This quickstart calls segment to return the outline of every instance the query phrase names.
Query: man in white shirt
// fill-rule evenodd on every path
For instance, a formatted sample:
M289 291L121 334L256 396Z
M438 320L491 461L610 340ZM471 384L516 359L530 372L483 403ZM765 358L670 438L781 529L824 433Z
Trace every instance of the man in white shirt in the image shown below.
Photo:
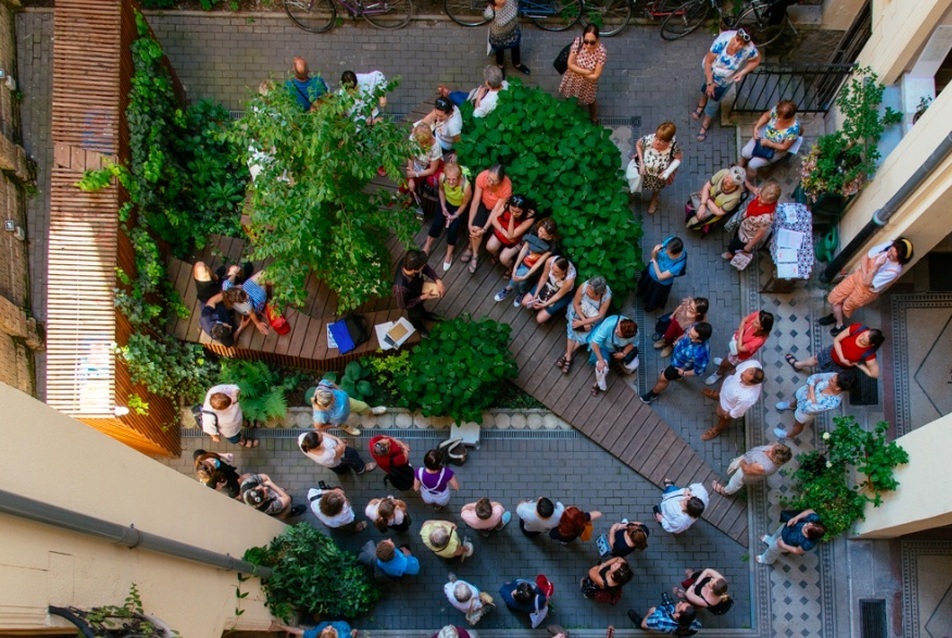
M538 499L524 501L517 506L516 512L520 519L520 529L526 536L535 537L554 528L558 525L565 508L563 504L559 502L553 503L550 499L543 497Z
M700 483L691 484L688 488L679 488L666 478L664 482L663 496L660 505L653 506L655 518L665 531L674 534L679 534L687 530L703 513L709 501L709 495L707 489Z
M243 415L239 402L240 389L237 385L229 384L219 384L208 390L202 407L201 422L202 430L211 437L214 442L220 442L222 438L231 443L251 448L260 445L258 440L244 437L241 432L243 425Z
M373 96L377 89L386 86L386 76L381 71L372 71L368 73L358 73L348 70L342 73L340 83L340 92L354 95L356 102L349 115L362 114L365 110L367 100ZM378 99L376 105L367 117L367 123L372 124L380 120L380 112L387 106L387 96L382 94Z
M448 87L442 84L437 88L440 96L449 98L455 105L460 106L467 100L474 102L475 107L473 116L477 118L485 117L496 108L499 92L508 89L509 85L503 78L502 70L494 65L487 65L484 69L484 84L467 93L463 91L450 91Z
M701 437L705 442L720 435L730 424L732 420L743 418L744 414L758 401L761 394L764 375L760 362L750 359L739 364L733 372L725 377L719 392L706 388L703 391L704 396L719 401L716 410L717 420L714 426L707 430Z

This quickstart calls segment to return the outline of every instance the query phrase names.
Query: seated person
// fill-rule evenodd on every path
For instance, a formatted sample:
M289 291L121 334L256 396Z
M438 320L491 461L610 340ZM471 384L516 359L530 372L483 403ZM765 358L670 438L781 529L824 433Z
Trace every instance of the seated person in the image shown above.
M439 171L442 165L442 150L429 126L425 124L417 124L413 129L410 138L417 148L414 156L408 159L406 170L407 183L406 188L412 195L419 208L416 212L418 217L422 217L423 213L419 198L421 188L425 183L435 192L438 182Z
M717 172L704 184L695 203L695 195L688 204L685 211L686 215L685 226L691 230L698 230L729 217L741 204L746 178L746 171L737 165Z
M422 119L413 125L426 124L431 128L444 154L447 155L452 152L455 144L460 140L463 124L462 116L458 107L447 98L441 96L435 100L433 109Z
M226 347L233 347L235 340L236 332L233 312L223 302L223 293L219 292L208 300L202 308L200 318L200 324L202 331L209 335L214 341Z
M223 300L225 307L235 311L242 315L243 319L234 334L235 340L246 327L252 321L261 334L265 335L269 334L269 325L263 318L265 314L265 308L267 301L267 291L259 283L265 272L260 271L239 285L227 278L223 283Z
M636 322L621 315L616 315L607 318L595 329L588 344L590 353L589 364L595 366L595 382L590 390L593 397L607 390L607 374L612 362L616 364L616 370L625 374L632 374L639 367L638 350L634 344L638 328Z
M315 109L321 98L328 90L326 83L318 76L311 76L307 62L301 57L293 57L292 76L285 84L289 92L297 101L304 112Z
M477 118L487 117L497 106L499 92L508 89L509 83L505 81L502 69L492 64L484 67L484 84L467 93L462 91L451 91L444 85L439 85L438 90L439 95L450 99L455 105L460 106L466 101L472 101L475 106L473 116Z
M363 119L369 99L373 98L375 92L385 87L387 82L383 73L379 71L372 71L368 73L357 73L347 70L342 73L340 81L340 93L346 93L352 95L355 99L355 104L348 114L358 120ZM366 116L367 125L381 121L380 112L387 106L387 98L385 94L381 94L377 99L377 103Z
M546 323L554 314L560 313L571 301L577 275L576 267L567 258L560 256L552 256L547 260L539 279L533 288L520 301L521 305L532 310L536 311L536 320L538 324Z
M512 290L516 290L516 306L537 278L550 256L557 238L556 226L554 220L547 218L536 223L534 231L526 236L514 261L515 265L509 283L495 295L494 300L498 302L504 300Z
M514 194L507 199L498 201L490 214L489 225L491 232L486 244L486 249L492 260L502 257L502 251L507 250L506 257L510 259L519 249L519 245L524 234L529 231L536 218L535 204L523 194Z
M785 157L800 135L802 126L796 116L797 104L790 100L782 100L772 109L762 114L753 126L753 136L742 150L739 165L748 169L748 174L752 179L760 168L776 162Z

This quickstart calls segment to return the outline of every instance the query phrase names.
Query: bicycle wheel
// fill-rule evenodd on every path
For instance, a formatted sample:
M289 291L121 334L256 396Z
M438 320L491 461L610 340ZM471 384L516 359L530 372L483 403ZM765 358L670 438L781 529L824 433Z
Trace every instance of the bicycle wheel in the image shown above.
M632 12L632 5L630 0L585 0L583 4L583 14L582 21L586 24L597 24L600 36L612 36L618 34L628 25Z
M583 10L583 0L545 0L541 2L534 2L526 1L519 4L523 14L529 17L536 26L543 30L550 31L564 31L574 26L580 20Z
M785 32L788 22L786 15L778 25L769 25L765 7L757 3L753 3L732 22L731 29L743 28L750 36L756 46L764 48L773 43Z
M395 29L404 27L410 21L413 11L412 0L364 0L362 15L374 26L381 29Z
M284 0L284 7L288 17L300 28L311 33L321 33L327 31L334 25L336 18L336 9L333 0Z
M479 0L444 0L444 9L448 17L453 21L463 26L472 27L479 26L487 23L489 20L484 17L483 13L486 7L486 3Z
M677 40L693 32L704 22L710 12L711 6L707 0L688 0L666 17L662 23L660 31L662 38L669 41Z

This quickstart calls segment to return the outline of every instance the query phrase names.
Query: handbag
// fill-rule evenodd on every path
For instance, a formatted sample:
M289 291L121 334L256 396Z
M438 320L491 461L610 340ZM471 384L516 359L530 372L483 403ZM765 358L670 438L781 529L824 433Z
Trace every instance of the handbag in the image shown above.
M642 177L639 166L637 162L637 157L632 157L626 168L625 176L629 186L629 192L633 194L642 190Z
M274 329L277 334L283 336L289 334L291 330L291 328L286 318L270 304L266 304L265 309L265 314L271 327Z
M734 234L738 229L746 213L747 207L746 205L740 207L727 221L724 226L725 231L730 234Z
M773 159L775 155L775 149L766 147L762 145L759 139L755 141L755 144L752 153L752 157L761 158L769 161Z
M555 70L561 75L567 71L568 65L568 61L573 41L566 45L557 55L552 64Z
M587 541L591 540L593 532L594 527L592 521L587 521L580 535L580 540Z

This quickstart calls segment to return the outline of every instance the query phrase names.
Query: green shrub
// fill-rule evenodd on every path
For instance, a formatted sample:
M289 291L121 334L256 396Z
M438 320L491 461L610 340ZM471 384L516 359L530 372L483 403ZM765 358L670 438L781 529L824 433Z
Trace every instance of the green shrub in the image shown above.
M410 356L410 372L397 380L401 404L411 409L418 409L426 416L449 416L457 423L470 422L482 423L482 411L491 406L507 381L516 377L518 373L517 365L508 346L511 327L486 318L475 321L467 314L458 318L437 324L429 337L414 348Z
M266 362L229 359L223 359L218 383L238 385L241 390L240 402L243 414L250 421L265 422L272 419L283 419L287 412L287 403L286 392L295 388L303 375L299 373L288 374L272 369Z
M272 577L261 583L267 598L266 603L273 615L292 623L296 611L308 616L333 619L351 619L369 612L381 597L381 591L363 567L358 564L353 553L342 550L333 539L321 533L307 523L300 523L286 529L267 546L249 548L244 555L244 559L254 564L272 568Z
M369 370L372 388L375 390L374 403L393 406L405 405L401 400L402 395L398 386L398 381L410 374L411 370L409 348L381 357L365 357L360 360L361 365Z
M823 540L831 540L850 529L856 521L863 520L866 503L871 503L877 508L882 502L882 494L896 489L899 484L893 476L894 468L909 461L908 454L895 441L886 442L886 433L890 424L880 421L871 432L864 430L852 416L834 418L834 429L821 435L827 450L810 451L797 456L799 467L793 475L797 497L787 502L795 509L814 509L828 530ZM865 479L855 484L853 480L854 472Z
M371 377L371 371L369 367L364 364L365 360L350 362L345 368L344 373L339 383L336 378L336 374L327 374L324 378L338 384L340 388L348 394L348 396L361 401L368 402L372 399L374 392L373 387L370 381Z
M149 333L133 333L129 338L127 346L119 347L117 353L126 363L133 382L143 384L151 393L173 399L180 398L189 403L198 402L213 383L218 367L206 358L203 348L197 344L183 343L168 335L154 336Z
M643 268L640 252L641 228L630 210L619 151L611 141L609 129L592 124L587 115L572 101L560 100L540 89L524 87L519 80L510 80L510 89L501 92L497 108L486 118L471 118L472 105L464 106L467 132L457 146L460 163L478 171L497 163L503 164L513 183L514 191L524 193L536 201L539 209L551 213L558 226L566 253L577 267L581 281L598 274L606 277L616 300L623 300L634 285L636 273Z

